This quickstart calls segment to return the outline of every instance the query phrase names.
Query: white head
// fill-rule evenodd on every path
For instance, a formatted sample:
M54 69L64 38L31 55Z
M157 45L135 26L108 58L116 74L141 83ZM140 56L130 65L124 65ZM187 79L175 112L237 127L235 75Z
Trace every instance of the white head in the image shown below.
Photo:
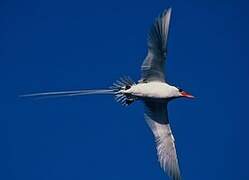
M180 88L174 87L176 86L171 86L171 90L170 94L172 98L186 97L187 98L194 98L194 96L188 93L182 89Z

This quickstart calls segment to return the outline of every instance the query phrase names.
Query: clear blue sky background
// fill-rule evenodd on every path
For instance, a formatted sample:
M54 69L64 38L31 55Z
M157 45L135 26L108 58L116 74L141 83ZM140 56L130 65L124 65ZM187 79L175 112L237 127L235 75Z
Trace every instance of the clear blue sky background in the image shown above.
M1 92L0 99L0 136L1 140L0 157L0 179L17 180L55 180L82 179L97 180L104 179L115 180L142 179L146 180L153 179L161 180L168 179L158 165L153 137L143 118L143 104L138 102L126 108L116 103L112 97L104 96L79 97L39 100L17 98L21 93L107 87L122 75L129 75L137 81L140 75L140 67L147 50L146 44L147 32L155 17L168 6L173 8L169 42L169 51L166 70L169 82L190 92L198 98L194 100L179 99L169 104L169 116L176 141L182 174L185 180L232 180L236 179L245 180L249 179L248 165L249 161L248 129L249 59L249 2L241 0L172 1L160 0L141 1L129 0L119 1L109 0L103 1L99 0L69 1L59 0L25 1L3 0L0 4L0 72Z

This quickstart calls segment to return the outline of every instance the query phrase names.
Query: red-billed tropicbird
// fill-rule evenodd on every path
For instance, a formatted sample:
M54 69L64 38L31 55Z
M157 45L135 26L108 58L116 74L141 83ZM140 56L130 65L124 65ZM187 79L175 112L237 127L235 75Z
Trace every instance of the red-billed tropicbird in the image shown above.
M128 77L124 77L117 81L108 89L70 91L52 92L27 94L22 96L29 97L44 97L76 96L92 94L109 94L114 95L116 100L126 106L137 100L143 101L145 105L145 119L152 131L155 137L158 157L161 166L173 180L181 180L179 165L177 157L174 139L169 123L167 109L167 103L171 100L181 97L193 98L193 96L182 90L165 82L164 68L165 60L167 53L167 43L170 19L171 15L171 9L166 10L157 18L152 26L148 35L148 52L146 57L141 66L141 78L136 84Z

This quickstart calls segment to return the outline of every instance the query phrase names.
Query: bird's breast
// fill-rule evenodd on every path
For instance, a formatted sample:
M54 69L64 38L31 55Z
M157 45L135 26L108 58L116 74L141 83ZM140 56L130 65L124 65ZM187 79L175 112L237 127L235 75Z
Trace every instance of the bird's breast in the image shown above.
M152 98L161 99L165 99L169 97L170 97L170 85L167 84L162 82L149 82L147 83L142 83L135 85L129 90L132 95L135 96L142 98Z

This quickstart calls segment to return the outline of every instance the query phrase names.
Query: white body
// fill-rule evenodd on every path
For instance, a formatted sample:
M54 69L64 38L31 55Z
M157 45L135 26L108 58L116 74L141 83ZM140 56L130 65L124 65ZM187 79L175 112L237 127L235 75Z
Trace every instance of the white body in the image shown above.
M116 100L126 106L127 106L136 100L143 100L145 107L145 114L144 112L145 119L151 129L156 141L156 147L159 161L161 166L173 180L181 180L180 170L177 157L175 143L169 123L167 108L167 101L179 97L186 97L193 98L193 96L175 87L165 83L164 66L167 53L167 44L169 25L171 13L171 8L163 12L155 21L148 35L148 52L146 58L145 58L141 67L141 78L138 84L128 78L122 78L114 83L109 89L85 90L74 91L52 92L38 93L23 95L23 97L51 97L74 96L94 94L105 94L114 95Z
M128 93L132 95L133 96L140 98L149 98L162 99L166 99L179 96L179 94L177 88L166 83L157 81L153 81L153 82L144 83L140 83L132 86L130 89L126 90L124 90L124 93Z

